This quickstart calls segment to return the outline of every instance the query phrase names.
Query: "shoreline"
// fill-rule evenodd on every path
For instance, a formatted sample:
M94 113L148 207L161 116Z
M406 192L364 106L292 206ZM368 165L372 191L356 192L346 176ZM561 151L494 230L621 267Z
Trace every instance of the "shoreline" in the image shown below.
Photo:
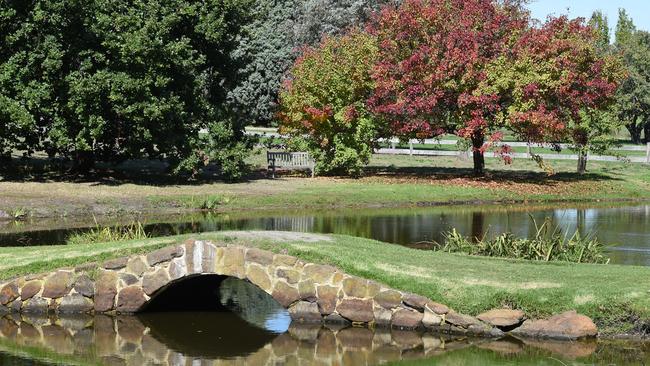
M550 316L572 310L590 317L598 326L601 333L599 339L623 339L646 341L649 335L644 330L650 319L650 314L643 298L632 298L631 302L623 301L631 294L650 291L647 285L629 283L629 278L648 277L650 268L630 266L576 264L560 262L538 262L460 255L436 252L428 253L397 246L387 246L380 242L348 236L278 232L236 231L185 235L136 241L93 244L85 247L83 256L78 250L79 246L40 247L39 253L26 254L35 248L0 248L0 253L9 261L0 271L4 273L2 282L28 274L43 273L59 268L74 268L89 261L101 262L122 257L140 254L184 242L191 237L230 245L240 245L294 256L308 263L316 263L335 267L349 275L371 280L401 291L417 294L449 306L462 314L476 315L506 305L514 309L522 309L529 319L546 319ZM554 297L558 300L550 304L544 299ZM493 269L488 277L484 272L488 267ZM360 256L370 257L363 261L358 260ZM346 251L335 250L345 245Z
M241 206L229 204L213 209L183 207L173 204L167 206L145 207L133 209L109 209L98 212L91 210L78 209L71 211L60 212L55 210L41 209L34 211L27 209L26 213L17 218L11 217L11 213L24 208L11 208L1 207L0 212L0 223L28 221L28 219L74 219L91 215L95 218L108 219L124 215L141 216L153 215L160 216L165 216L185 214L200 214L204 213L217 214L225 214L235 212L260 213L269 212L277 212L281 210L300 211L338 210L357 209L399 209L437 207L444 207L459 208L465 206L495 206L518 205L525 207L532 207L547 204L558 204L570 208L574 205L581 205L585 206L615 204L626 205L645 204L650 203L650 198L616 198L606 199L576 198L554 199L507 199L485 200L481 199L465 200L403 202L386 202L351 204L318 204L296 205L271 205L259 207ZM175 199L171 197L170 202Z

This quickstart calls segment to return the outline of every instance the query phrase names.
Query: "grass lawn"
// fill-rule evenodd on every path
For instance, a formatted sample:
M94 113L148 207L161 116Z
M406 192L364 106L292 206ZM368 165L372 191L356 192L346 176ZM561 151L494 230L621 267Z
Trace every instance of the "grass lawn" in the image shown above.
M307 261L332 264L348 273L376 280L392 287L420 294L449 305L458 311L474 315L491 308L507 305L522 309L531 317L540 317L571 309L575 309L593 318L604 333L611 334L632 331L650 321L650 282L643 279L650 278L650 268L630 266L546 263L478 257L416 250L367 239L338 235L326 236L332 239L314 242L274 238L272 232L253 237L232 232L193 234L193 237L264 248L275 251L286 251ZM18 248L0 248L0 277L4 278L120 256L182 242L191 235L157 239L86 245Z
M650 198L650 166L615 162L589 162L587 175L581 176L575 175L575 161L550 161L557 174L549 177L532 160L516 159L513 165L506 166L494 159L487 159L487 177L477 178L472 176L471 161L452 157L419 157L376 155L372 159L363 178L354 179L330 177L306 178L300 175L271 180L265 178L261 169L265 166L265 154L260 152L249 159L255 171L246 182L230 184L209 178L193 181L166 176L160 167L152 163L133 162L116 168L107 167L93 173L92 177L71 177L44 169L24 167L20 174L0 176L0 209L10 213L22 213L35 217L96 216L146 212L170 213L200 208L218 211L346 207L411 206L422 204L436 204L488 202L526 202L623 200L645 200Z

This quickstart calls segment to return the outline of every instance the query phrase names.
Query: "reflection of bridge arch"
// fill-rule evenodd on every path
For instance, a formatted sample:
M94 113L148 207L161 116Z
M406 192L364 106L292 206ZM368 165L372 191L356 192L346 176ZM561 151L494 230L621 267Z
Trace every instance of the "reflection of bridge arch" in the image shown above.
M64 269L40 275L22 277L0 286L0 310L28 313L133 313L142 311L167 289L195 277L216 275L243 279L249 281L270 295L289 312L294 321L314 323L330 322L359 323L400 328L419 328L477 334L499 334L497 330L471 317L450 311L447 307L420 296L391 289L383 285L344 273L334 267L304 262L294 257L258 249L200 241L188 241L185 245L167 247L147 253L111 260L99 265L82 266L75 269ZM203 301L200 294L190 290L181 296L185 302Z

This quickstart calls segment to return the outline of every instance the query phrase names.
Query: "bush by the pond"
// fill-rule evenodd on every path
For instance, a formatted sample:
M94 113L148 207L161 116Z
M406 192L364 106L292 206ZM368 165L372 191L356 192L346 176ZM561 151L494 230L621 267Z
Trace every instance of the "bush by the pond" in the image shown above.
M454 229L445 234L445 242L441 244L436 243L435 250L453 253L462 253L481 256L500 257L542 261L560 261L580 263L596 263L605 264L610 261L603 253L603 246L598 240L590 235L583 236L576 230L572 236L557 227L553 228L547 219L540 227L533 219L536 230L535 236L531 238L519 238L511 233L505 233L493 238L485 237L472 239L461 235Z
M67 238L67 244L73 245L84 244L89 244L109 242L146 239L148 236L144 229L144 225L140 222L134 222L129 225L114 227L101 227L97 225L89 231L83 232L78 232L73 234Z

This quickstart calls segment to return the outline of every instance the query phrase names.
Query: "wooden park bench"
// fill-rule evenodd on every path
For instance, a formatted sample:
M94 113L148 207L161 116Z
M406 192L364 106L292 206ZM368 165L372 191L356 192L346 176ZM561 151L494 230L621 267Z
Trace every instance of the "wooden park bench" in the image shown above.
M274 152L268 151L267 154L268 169L272 171L272 177L275 178L276 169L287 169L292 170L305 169L309 169L312 179L314 176L315 161L310 157L308 152Z

